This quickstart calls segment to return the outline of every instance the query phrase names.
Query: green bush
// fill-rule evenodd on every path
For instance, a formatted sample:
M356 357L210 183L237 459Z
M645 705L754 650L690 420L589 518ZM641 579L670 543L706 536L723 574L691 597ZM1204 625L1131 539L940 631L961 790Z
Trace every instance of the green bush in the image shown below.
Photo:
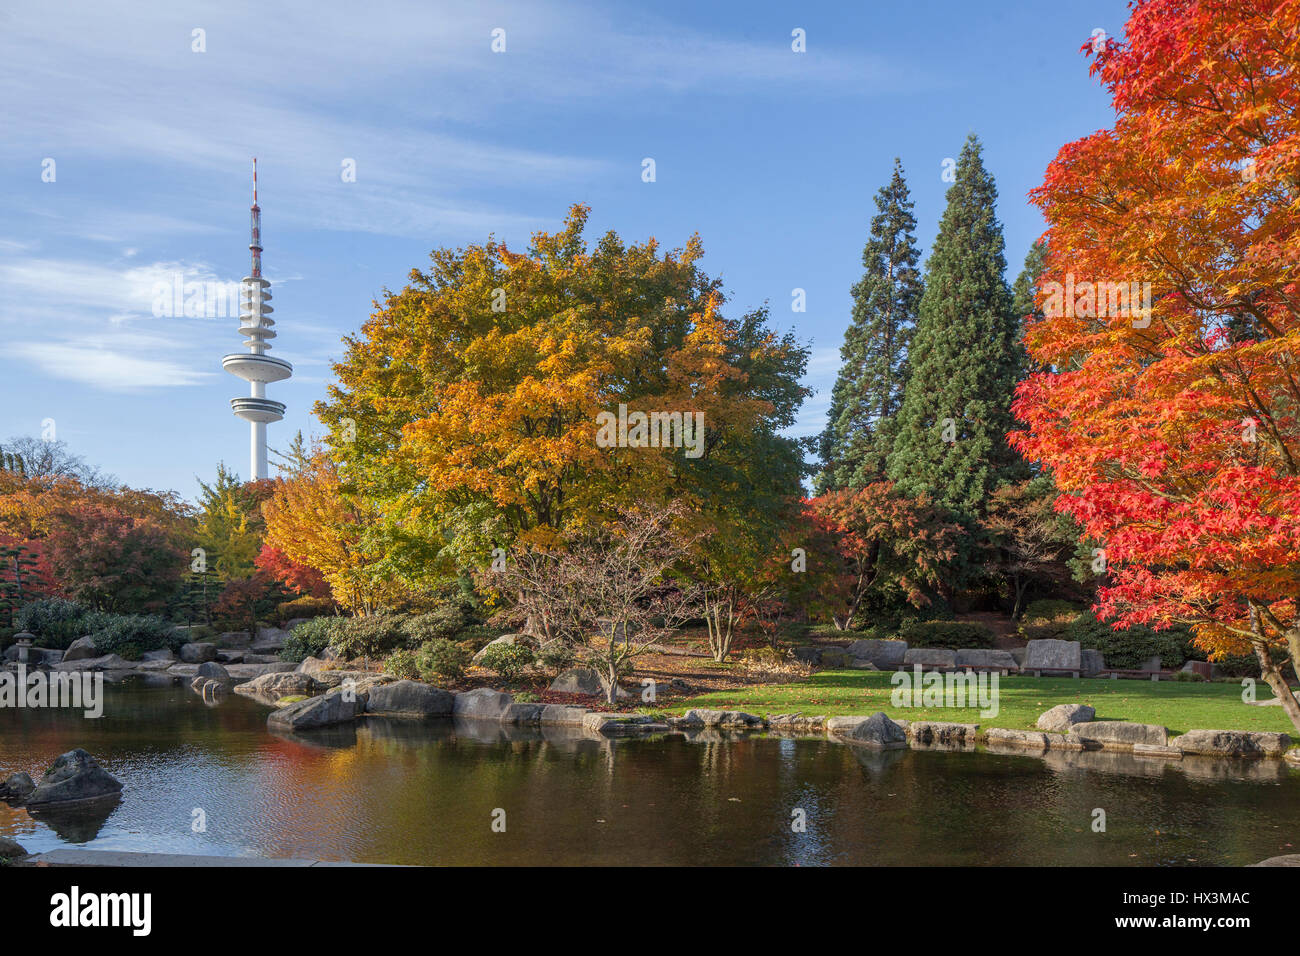
M158 615L125 615L102 612L92 612L83 619L82 623L94 644L96 656L116 654L129 660L138 658L143 652L164 649L177 650L186 640L170 621Z
M75 640L87 634L84 622L89 612L86 608L75 602L60 598L49 598L30 602L15 612L13 622L18 631L26 631L34 635L38 646L53 649L65 649Z
M412 615L403 619L400 626L410 648L418 647L431 640L455 638L459 632L470 624L470 619L461 606L448 604L436 608L426 613Z
M947 648L951 649L990 648L994 646L995 634L991 629L980 623L949 621L917 621L904 624L897 633L898 638L907 642L910 648Z
M463 677L472 657L472 652L466 646L444 639L434 639L424 643L416 653L416 663L420 677L425 680L433 680L439 678L450 680L458 680Z
M289 632L279 656L285 661L300 662L309 657L320 657L323 653L337 638L341 638L349 619L336 616L320 616L300 623Z
M406 648L402 648L393 652L385 661L383 665L384 672L401 680L417 680L420 676L417 652Z
M394 651L407 646L406 635L403 628L406 619L404 615L372 615L364 617L344 618L345 624L339 635L332 640L330 646L345 659L366 658L383 659Z
M573 649L562 641L558 640L552 640L542 647L536 655L537 662L549 672L556 676L573 666L576 660L576 655Z
M471 625L458 632L456 636L456 641L470 647L472 652L476 652L506 632L499 628L487 625Z
M1136 669L1142 667L1153 655L1160 655L1163 668L1179 668L1188 657L1191 634L1186 628L1177 627L1162 631L1139 625L1116 631L1110 623L1098 621L1091 612L1084 612L1064 630L1064 640L1079 641L1083 648L1094 649L1102 652L1107 668Z
M536 661L536 655L532 649L521 644L511 644L501 643L489 646L479 660L480 665L494 671L506 681L512 682L522 677L526 669Z
M308 596L303 596L280 603L276 609L277 620L283 623L296 619L307 619L325 615L333 615L336 605L331 599Z
M1066 639L1065 634L1067 628L1084 612L1084 608L1076 603L1057 599L1044 599L1031 602L1022 614L1018 630L1020 635L1026 640L1049 639Z

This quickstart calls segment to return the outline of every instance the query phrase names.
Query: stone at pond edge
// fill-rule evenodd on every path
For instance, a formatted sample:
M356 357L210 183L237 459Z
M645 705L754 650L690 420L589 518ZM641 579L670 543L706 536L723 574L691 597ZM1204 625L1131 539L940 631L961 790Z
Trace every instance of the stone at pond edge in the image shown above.
M316 694L326 687L309 674L291 672L272 672L263 674L235 687L235 692L242 695L275 700L283 696Z
M1086 749L1131 750L1135 744L1143 744L1152 747L1168 747L1168 731L1164 726L1114 721L1075 723L1070 730L1070 735L1081 741Z
M992 728L987 731L986 738L987 744L991 746L1009 746L1046 751L1049 747L1049 737L1043 732Z
M906 731L903 726L894 721L881 711L867 717L832 717L826 721L826 730L833 734L860 744L880 749L894 749L906 746Z
M455 716L478 719L502 720L514 699L510 694L496 691L486 688L479 688L471 691L456 694L453 711Z
M268 715L268 729L299 730L332 725L352 721L365 711L366 694L347 694L338 690L287 705Z
M77 639L71 643L62 656L62 661L68 662L96 657L96 649L92 637L86 636Z
M667 731L669 726L646 714L616 714L599 712L587 713L583 720L583 728L589 732L596 733L606 737L632 736Z
M214 643L191 643L183 645L180 650L181 660L185 663L197 664L215 660L217 655L217 648Z
M765 722L761 717L746 712L700 709L691 709L678 721L678 725L691 726L758 729L763 727Z
M1062 704L1053 707L1039 716L1035 725L1041 730L1056 733L1068 733L1071 727L1077 723L1090 722L1095 719L1095 709L1089 705L1073 704Z
M974 744L979 730L979 725L937 721L912 721L906 731L908 737L918 746L929 746L938 745L943 746L966 745Z
M88 800L117 795L122 790L123 784L101 768L91 755L79 748L60 755L44 774L27 800L27 807L33 808L72 801Z
M1193 729L1184 734L1169 741L1169 745L1182 753L1226 757L1282 757L1291 746L1291 738L1285 733Z
M18 771L9 775L0 786L0 799L14 806L18 806L25 802L35 788L35 784L27 773L22 771Z
M0 836L0 859L12 859L21 858L29 855L25 848L20 844L11 838Z
M195 678L204 678L224 684L234 683L230 674L223 665L215 661L208 661L199 665Z
M422 717L445 716L452 714L456 695L427 684L408 680L403 680L372 688L367 696L366 712L375 714Z

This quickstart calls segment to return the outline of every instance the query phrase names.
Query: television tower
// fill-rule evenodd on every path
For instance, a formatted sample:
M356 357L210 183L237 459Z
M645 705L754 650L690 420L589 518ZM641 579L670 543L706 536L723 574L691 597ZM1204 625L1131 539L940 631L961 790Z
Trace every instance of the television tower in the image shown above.
M286 380L292 376L292 364L265 354L271 347L266 341L276 336L273 326L270 283L261 276L260 208L257 202L256 157L253 162L253 203L250 210L251 240L251 274L241 281L240 332L248 337L244 343L249 351L225 355L221 361L225 370L250 383L250 397L232 399L230 403L235 416L250 422L250 481L268 477L266 425L283 419L286 405L265 397L266 383Z

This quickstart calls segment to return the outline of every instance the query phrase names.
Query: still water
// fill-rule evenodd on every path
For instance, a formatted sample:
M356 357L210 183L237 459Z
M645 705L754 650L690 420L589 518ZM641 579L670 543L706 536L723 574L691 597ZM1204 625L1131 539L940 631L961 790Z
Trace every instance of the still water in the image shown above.
M61 752L83 746L125 784L123 798L105 817L35 818L0 804L0 834L15 837L33 853L70 845L105 849L422 864L548 864L1205 865L1250 863L1300 847L1300 775L1279 762L1160 761L1102 754L1064 754L1051 759L983 753L875 752L818 739L682 739L606 742L561 732L501 728L480 722L368 720L355 726L289 738L266 732L266 707L235 695L209 705L183 685L143 686L135 681L108 687L104 717L93 721L69 711L0 711L0 771L26 770L36 779ZM1106 832L1093 832L1096 809L1105 810Z

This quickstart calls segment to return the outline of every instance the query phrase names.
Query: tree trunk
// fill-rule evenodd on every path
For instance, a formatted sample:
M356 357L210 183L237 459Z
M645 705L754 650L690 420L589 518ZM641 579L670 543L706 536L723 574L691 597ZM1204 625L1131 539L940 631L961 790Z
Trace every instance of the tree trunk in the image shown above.
M1261 668L1262 676L1280 702L1282 708L1297 730L1300 731L1300 705L1281 673L1272 660L1266 645L1258 641L1252 643Z

